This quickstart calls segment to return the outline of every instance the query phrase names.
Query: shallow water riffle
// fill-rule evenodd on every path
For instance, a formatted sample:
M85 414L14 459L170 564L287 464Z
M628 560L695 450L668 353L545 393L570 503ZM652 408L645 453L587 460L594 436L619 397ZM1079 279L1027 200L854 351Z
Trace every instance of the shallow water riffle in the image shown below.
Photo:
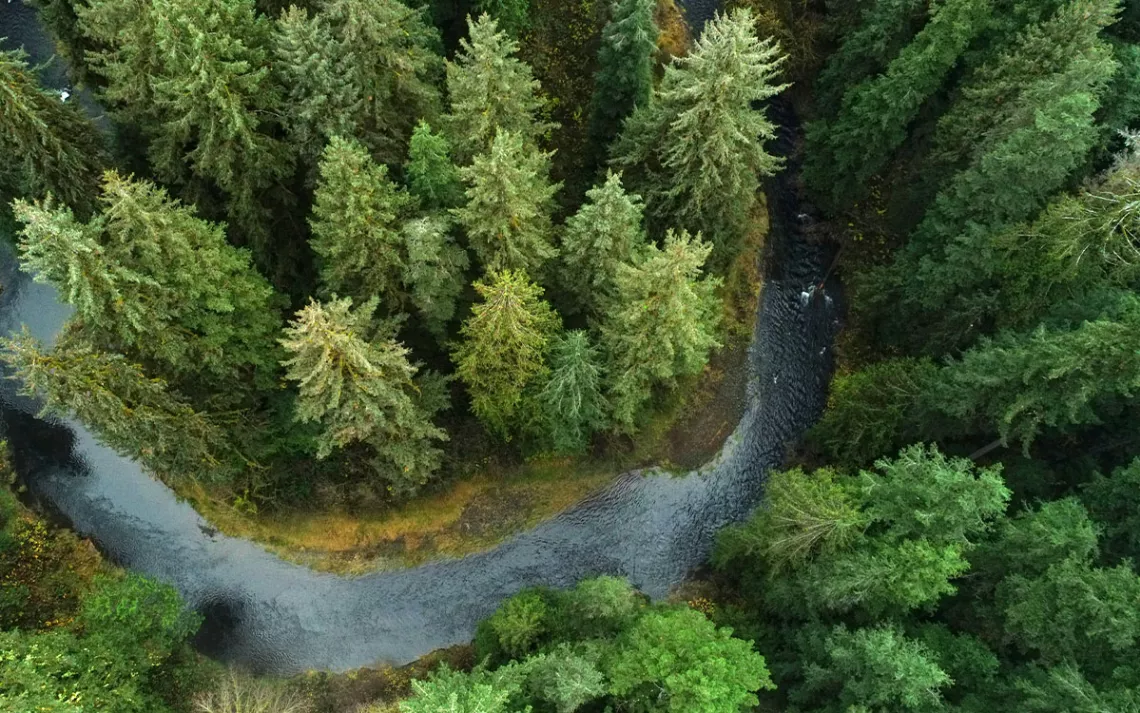
M403 570L350 578L316 572L282 560L250 542L217 534L193 509L127 459L102 446L80 423L35 418L35 403L16 394L17 384L6 379L0 387L0 418L20 472L36 496L51 504L81 534L92 537L106 554L124 566L171 583L207 618L197 643L205 652L260 672L288 673L311 669L344 670L381 662L402 664L440 647L470 640L477 622L513 593L532 585L565 587L594 574L624 575L653 597L660 597L706 559L718 529L745 516L759 499L764 472L780 464L789 445L797 441L822 410L832 366L830 344L839 324L838 287L814 291L830 258L830 250L801 239L802 220L792 187L796 169L795 160L767 189L772 220L764 289L749 358L748 407L734 434L714 462L683 477L647 472L628 472L603 491L558 516L483 553ZM0 331L9 332L25 324L40 338L50 340L70 313L51 288L34 283L16 268L12 250L6 246L0 259ZM769 108L784 125L776 147L790 153L795 137L791 112L778 102ZM0 3L0 34L42 32L38 26L12 23L14 3Z

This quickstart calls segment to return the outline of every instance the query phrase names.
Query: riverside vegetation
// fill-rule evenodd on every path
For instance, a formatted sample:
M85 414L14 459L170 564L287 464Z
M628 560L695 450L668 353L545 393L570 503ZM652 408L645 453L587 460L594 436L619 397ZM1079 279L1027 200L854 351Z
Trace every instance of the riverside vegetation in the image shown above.
M22 161L2 168L23 260L76 305L76 316L52 351L19 334L7 341L6 360L53 408L78 414L109 443L145 462L158 476L300 498L324 482L399 498L437 478L468 411L488 435L526 453L581 451L602 433L632 434L648 422L666 388L702 370L722 338L723 286L755 218L759 177L780 169L763 145L775 129L752 104L784 90L781 67L805 116L803 190L825 216L819 230L838 242L851 313L827 410L787 470L769 475L764 506L722 534L705 578L674 603L648 603L620 578L589 579L570 591L527 590L504 602L467 649L385 677L363 710L410 713L634 712L725 713L757 709L828 713L942 712L1133 713L1140 709L1140 539L1140 413L1140 147L1140 27L1134 4L1103 0L743 1L711 22L686 54L659 68L652 5L623 0L605 9L586 131L556 132L550 100L520 58L519 42L546 35L556 20L521 0L468 7L337 0L297 8L240 1L51 0L42 9L64 47L143 155L108 146L77 110L41 89L17 53L0 64L0 142ZM93 575L102 565L65 533L51 533L11 501L0 546L4 651L21 652L0 669L0 703L15 711L348 710L343 682L316 675L278 684L215 676L184 647L196 623L168 589L140 578ZM557 136L593 147L573 156L582 195L559 193Z

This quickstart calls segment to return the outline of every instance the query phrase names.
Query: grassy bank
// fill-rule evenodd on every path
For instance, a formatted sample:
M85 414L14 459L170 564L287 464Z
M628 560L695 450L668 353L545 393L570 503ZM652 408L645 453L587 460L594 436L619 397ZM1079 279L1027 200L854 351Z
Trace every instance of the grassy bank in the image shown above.
M702 374L682 382L661 400L636 439L604 439L589 456L519 460L507 451L491 451L471 472L444 482L438 490L426 492L396 507L387 506L315 511L289 507L261 513L246 513L232 507L233 499L190 484L178 491L224 534L250 539L285 558L322 571L351 574L413 565L441 557L457 557L483 550L562 511L611 482L618 474L649 465L678 470L695 468L715 456L734 429L744 408L747 373L746 357L754 323L761 283L759 260L767 230L767 209L761 204L750 237L724 280L723 348L717 351Z

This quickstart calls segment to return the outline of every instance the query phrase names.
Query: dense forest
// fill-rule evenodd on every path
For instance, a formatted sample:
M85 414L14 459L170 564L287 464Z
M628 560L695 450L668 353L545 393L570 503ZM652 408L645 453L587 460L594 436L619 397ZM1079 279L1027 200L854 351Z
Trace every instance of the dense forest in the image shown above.
M333 490L395 504L457 472L475 441L525 457L585 454L619 446L646 427L673 391L689 389L733 328L739 265L757 262L750 239L766 222L762 183L791 163L775 156L771 101L792 105L804 120L792 183L816 225L804 239L834 243L848 310L826 412L782 470L768 475L763 506L720 535L709 567L665 602L650 602L620 577L589 579L570 590L528 589L505 601L467 646L394 673L352 700L349 683L320 673L280 682L224 673L190 647L200 621L169 586L116 570L77 537L36 517L5 488L0 499L0 711L536 713L933 712L1140 713L1140 433L1140 10L1114 0L732 0L685 45L666 22L672 2L523 0L322 0L36 0L74 76L109 113L98 126L77 103L43 87L20 49L0 53L0 228L13 236L21 267L56 288L75 313L54 345L9 334L0 358L51 413L77 416L105 442L171 484L191 483L268 508Z

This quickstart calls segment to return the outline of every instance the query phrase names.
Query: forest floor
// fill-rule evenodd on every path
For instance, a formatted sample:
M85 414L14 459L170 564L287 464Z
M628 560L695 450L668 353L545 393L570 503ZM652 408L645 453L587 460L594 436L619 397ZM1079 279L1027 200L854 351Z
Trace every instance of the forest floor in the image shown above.
M714 457L734 430L746 406L747 356L758 306L762 275L760 265L767 227L766 206L759 206L753 232L727 273L721 291L725 308L721 347L701 374L682 382L661 402L635 439L609 442L582 457L518 459L488 457L476 470L396 506L327 510L282 509L253 515L240 512L201 489L180 493L189 498L202 515L225 534L254 540L280 556L322 571L352 574L416 565L429 560L460 556L486 550L515 533L529 529L598 491L626 471L653 466L679 472L694 469Z

